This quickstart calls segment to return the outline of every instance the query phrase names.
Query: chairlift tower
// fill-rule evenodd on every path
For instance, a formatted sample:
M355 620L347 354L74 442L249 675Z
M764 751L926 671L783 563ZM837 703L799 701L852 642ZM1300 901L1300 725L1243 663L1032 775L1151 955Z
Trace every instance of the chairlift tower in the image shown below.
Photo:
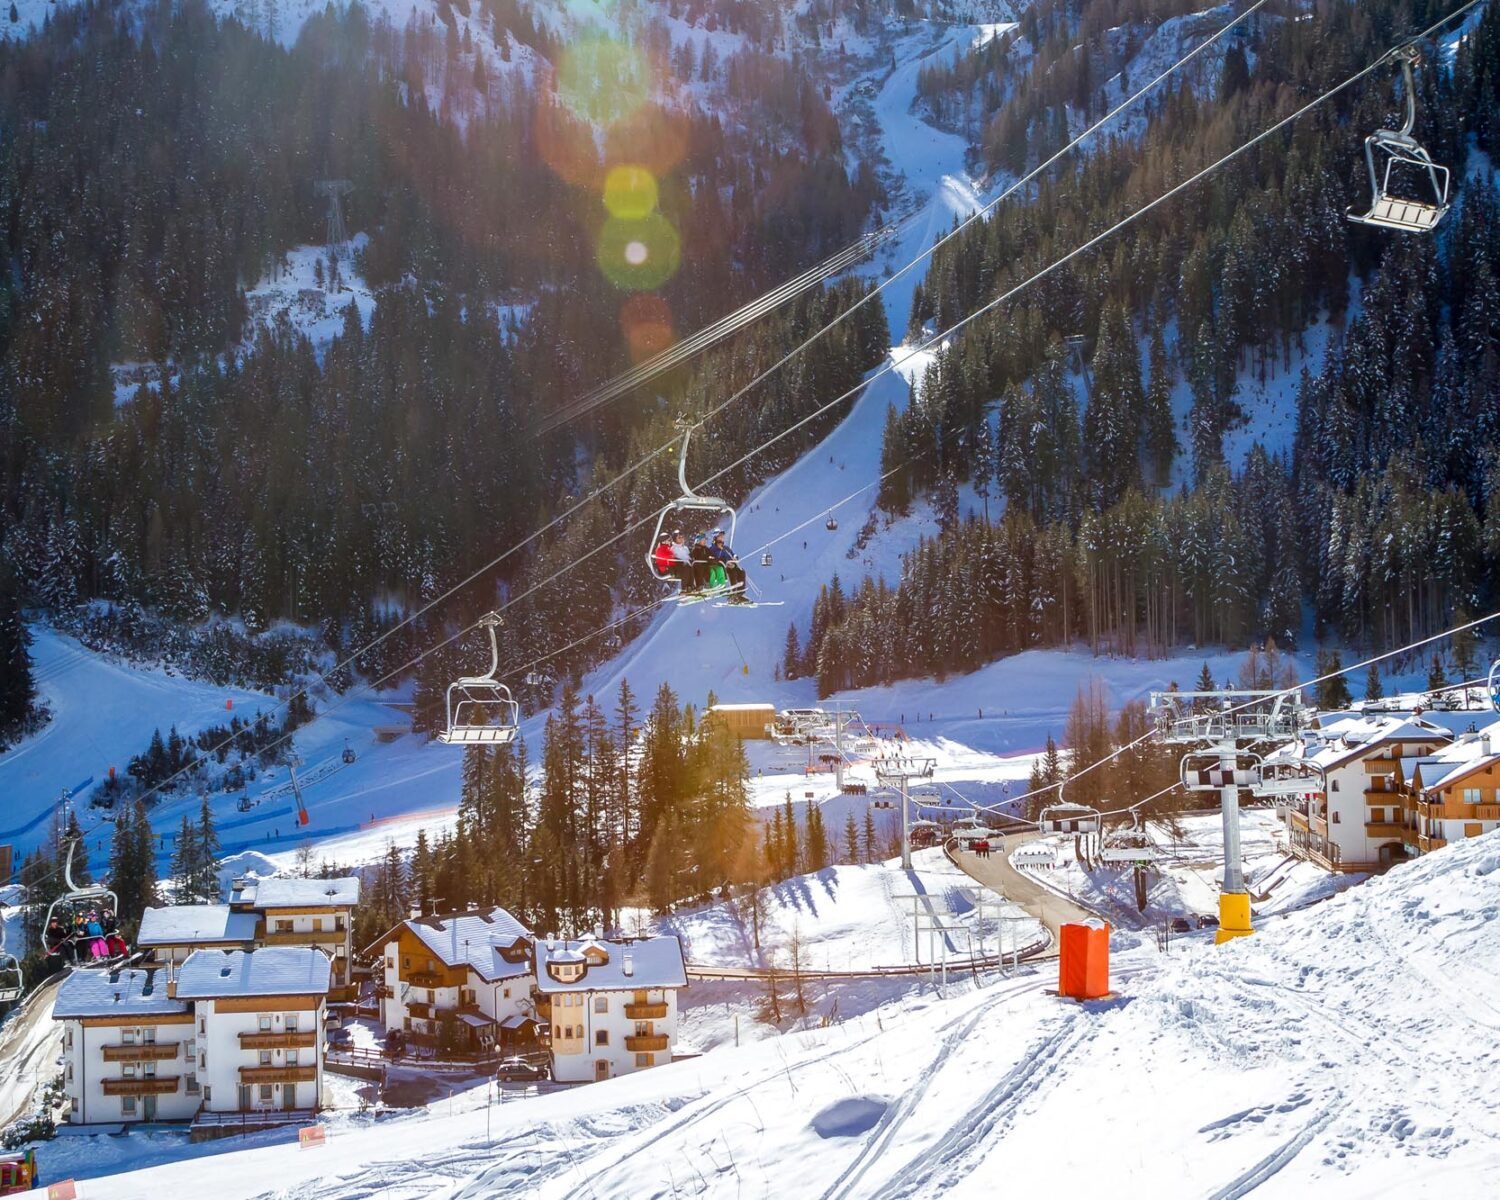
M330 179L317 181L314 186L317 195L325 197L328 201L326 233L330 255L336 260L343 259L347 247L348 235L342 208L342 198L353 191L353 182L347 179Z
M1243 875L1240 836L1239 799L1240 789L1258 784L1260 757L1247 749L1259 743L1295 739L1308 722L1309 712L1297 692L1250 690L1224 690L1197 692L1152 692L1149 710L1161 738L1169 744L1200 747L1186 752L1181 760L1182 784L1188 791L1217 791L1220 795L1225 857L1217 944L1252 933L1250 899Z
M901 864L903 870L911 870L910 821L909 808L911 779L931 779L935 773L936 759L899 756L879 761L876 770L877 780L881 786L898 788L902 800L901 820Z

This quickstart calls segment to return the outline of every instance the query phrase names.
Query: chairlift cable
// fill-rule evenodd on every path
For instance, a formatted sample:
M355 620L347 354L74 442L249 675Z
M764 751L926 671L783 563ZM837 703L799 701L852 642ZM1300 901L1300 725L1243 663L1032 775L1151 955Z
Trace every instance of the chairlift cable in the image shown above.
M1101 128L1214 44L1227 33L1267 4L1270 0L1256 0L1253 4L1125 99L1031 170L1023 174L994 199L976 210L941 237L921 250L897 271L878 283L873 290L812 334L730 398L729 404L761 382L861 308L867 303L977 221L984 219L1002 203L1088 139ZM924 215L927 209L920 208L899 222L895 229ZM610 390L609 399L640 384L633 383L617 392L608 384L595 392ZM561 419L569 420L589 410L581 408Z

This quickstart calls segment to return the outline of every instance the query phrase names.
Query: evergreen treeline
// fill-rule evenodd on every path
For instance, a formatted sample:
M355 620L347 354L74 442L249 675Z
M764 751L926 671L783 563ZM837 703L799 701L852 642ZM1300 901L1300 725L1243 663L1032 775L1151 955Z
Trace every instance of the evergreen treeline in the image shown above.
M0 51L0 363L0 549L26 601L58 612L89 596L152 606L180 625L235 615L255 634L280 617L324 625L331 646L356 643L516 540L575 492L580 458L573 432L533 438L541 414L630 363L617 293L594 261L603 162L659 162L660 210L679 232L686 253L660 298L681 324L727 309L854 237L878 195L870 178L849 179L835 123L802 67L772 70L749 54L734 70L733 103L775 116L774 125L652 105L610 130L603 148L548 90L501 89L461 124L429 109L414 70L432 65L426 33L371 26L358 5L310 19L295 47L287 50L192 2L122 15L103 3L68 7L40 35ZM322 359L289 328L268 328L227 356L244 329L243 286L276 270L286 247L320 239L324 210L312 183L330 174L354 181L349 225L371 235L357 265L379 296L368 330L352 315ZM796 383L717 426L726 446L744 446L794 400L808 407L849 378L844 347L808 354ZM622 405L597 416L582 433L595 478L625 461L616 454L665 428L658 405ZM738 339L725 361L768 363L836 301L815 295ZM162 382L115 405L107 365L126 359L163 364ZM698 406L723 395L709 370L661 381L666 401ZM491 16L545 54L557 50L517 4L491 4ZM524 328L506 336L485 315L500 297L533 299ZM242 669L233 646L199 653L219 673ZM406 662L417 630L385 647L391 666ZM744 482L781 460L769 456L730 482Z
M740 743L722 725L702 720L664 684L645 713L624 683L611 710L567 685L544 730L539 784L528 795L526 746L467 749L457 829L431 840L422 832L409 862L393 848L370 883L360 934L375 937L414 908L452 910L474 905L502 904L538 930L579 930L600 922L613 926L623 905L640 903L661 911L684 900L703 898L730 882L759 877L759 846L753 834L746 787L747 768Z
M798 662L826 692L927 671L969 670L1001 653L1086 639L1096 652L1157 653L1184 642L1295 638L1310 600L1318 633L1390 645L1435 632L1496 594L1500 559L1500 307L1500 201L1487 177L1470 180L1439 238L1377 235L1345 221L1344 207L1368 201L1359 138L1389 121L1397 102L1383 74L1242 157L1224 171L975 324L937 355L910 407L887 418L882 466L909 465L884 483L879 506L896 515L929 494L941 531L907 556L897 584L868 583L853 597L829 586ZM1038 185L1034 201L1009 205L938 252L917 304L917 318L942 327L1037 269L1370 58L1403 28L1419 28L1438 14L1429 4L1318 5L1308 21L1263 20L1253 28L1254 69L1230 53L1212 89L1177 88L1156 104L1140 140L1105 142L1072 170ZM1418 135L1440 160L1462 168L1470 136L1483 149L1495 138L1500 19L1487 11L1449 71L1422 71ZM1285 371L1309 324L1323 317L1335 327L1320 373L1301 378L1291 458L1253 449L1232 474L1225 464L1224 435L1243 419L1234 384L1244 373L1266 379ZM981 496L984 519L960 523L956 495L965 481ZM1171 415L1174 388L1192 397L1182 444ZM1177 452L1189 453L1189 486L1165 493ZM1069 364L1073 352L1091 368L1081 385ZM1098 3L1065 9L1076 18L1104 11Z

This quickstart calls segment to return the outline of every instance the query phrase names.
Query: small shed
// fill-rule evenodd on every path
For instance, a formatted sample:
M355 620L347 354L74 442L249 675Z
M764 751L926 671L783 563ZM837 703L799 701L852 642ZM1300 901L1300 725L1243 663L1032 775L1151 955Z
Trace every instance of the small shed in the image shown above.
M724 726L732 734L742 740L761 740L769 737L768 727L775 722L776 712L774 705L769 703L743 703L739 704L716 704L708 710L707 719Z

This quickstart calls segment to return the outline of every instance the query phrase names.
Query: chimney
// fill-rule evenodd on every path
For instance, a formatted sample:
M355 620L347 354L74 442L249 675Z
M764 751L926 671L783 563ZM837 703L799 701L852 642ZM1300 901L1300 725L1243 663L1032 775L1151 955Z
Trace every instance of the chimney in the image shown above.
M632 977L634 972L633 954L629 952L624 952L622 960L622 972L625 977Z
M1481 738L1481 751L1484 756L1488 756L1492 753L1491 746L1491 735L1486 731Z
M596 940L603 940L604 933L602 923L595 923L593 931L593 935Z

